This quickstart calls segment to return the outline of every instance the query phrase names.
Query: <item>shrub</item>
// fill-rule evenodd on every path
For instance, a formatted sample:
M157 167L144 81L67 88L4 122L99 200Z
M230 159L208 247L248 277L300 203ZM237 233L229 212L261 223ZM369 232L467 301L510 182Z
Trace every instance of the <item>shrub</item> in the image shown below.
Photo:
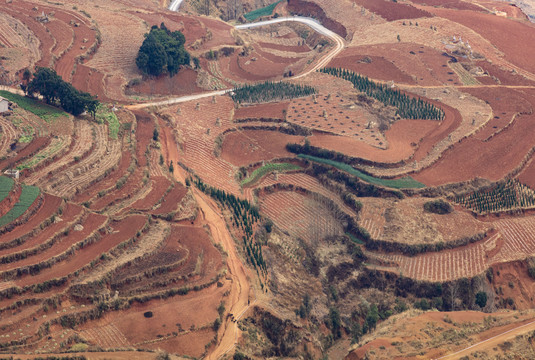
M431 201L424 203L424 210L428 212L442 215L450 213L454 210L452 205L449 203L441 199Z

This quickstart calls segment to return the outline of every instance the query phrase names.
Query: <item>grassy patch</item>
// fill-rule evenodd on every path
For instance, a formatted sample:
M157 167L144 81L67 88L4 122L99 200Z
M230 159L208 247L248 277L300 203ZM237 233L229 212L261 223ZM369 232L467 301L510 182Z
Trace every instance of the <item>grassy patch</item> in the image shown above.
M347 164L331 160L308 155L301 154L297 156L305 159L312 161L332 166L338 169L348 173L361 179L367 182L372 184L396 189L413 188L422 188L426 186L409 176L403 178L397 179L383 179L374 177L366 174L358 170Z
M14 181L13 179L5 176L0 176L0 202L4 200L7 196L9 192L13 187Z
M263 16L268 16L272 14L275 8L279 3L283 1L284 0L280 0L276 2L265 7L254 10L248 13L244 14L245 19L248 21L253 21Z
M23 184L22 187L22 191L19 200L10 211L0 218L0 228L12 222L26 212L29 207L30 207L40 194L40 188L33 186L27 186Z
M98 107L96 114L96 119L99 124L106 122L108 125L109 133L109 137L113 139L117 139L120 128L120 124L118 119L116 115L113 111L108 109L102 105Z
M269 163L254 170L252 174L247 178L241 181L242 186L250 185L254 183L263 177L270 172L277 171L281 172L301 169L301 167L297 165L288 163Z
M47 122L50 122L61 116L69 116L64 111L58 108L45 104L38 100L33 99L6 91L4 90L0 90L0 96L1 96L15 103L20 107L27 111L31 112Z

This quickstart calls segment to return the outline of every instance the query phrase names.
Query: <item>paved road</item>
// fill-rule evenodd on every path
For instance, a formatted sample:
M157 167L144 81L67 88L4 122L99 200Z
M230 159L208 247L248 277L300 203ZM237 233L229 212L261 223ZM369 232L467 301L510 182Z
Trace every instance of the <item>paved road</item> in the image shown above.
M180 6L183 1L184 0L173 0L169 6L169 8L168 9L172 11L178 11L178 10Z
M331 50L311 68L303 73L287 79L299 79L309 74L326 65L332 59L344 49L344 39L337 34L326 28L314 19L305 17L297 17L284 17L255 23L239 25L234 28L239 29L246 29L274 24L289 21L303 23L319 33L332 39L335 43L335 48ZM130 109L138 109L153 106L159 106L170 105L183 102L192 101L208 97L223 95L231 90L231 89L221 90L173 98L166 100L125 106ZM176 6L177 10L183 0L174 0L169 7L172 11Z

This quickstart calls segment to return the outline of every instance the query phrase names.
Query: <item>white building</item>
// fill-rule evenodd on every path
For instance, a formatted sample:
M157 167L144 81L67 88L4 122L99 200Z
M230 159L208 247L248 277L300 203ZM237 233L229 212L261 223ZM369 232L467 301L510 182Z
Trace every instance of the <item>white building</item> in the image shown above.
M8 112L9 110L9 101L6 99L2 97L0 97L0 114L3 113Z

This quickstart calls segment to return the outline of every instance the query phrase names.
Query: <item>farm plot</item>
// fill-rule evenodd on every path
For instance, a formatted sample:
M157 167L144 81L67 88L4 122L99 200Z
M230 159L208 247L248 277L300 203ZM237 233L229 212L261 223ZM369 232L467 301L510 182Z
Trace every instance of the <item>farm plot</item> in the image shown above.
M318 201L296 192L288 191L278 191L271 194L262 195L259 199L260 209L262 213L272 220L278 227L294 236L309 242L318 242L331 235L339 235L343 234L343 229L340 223L325 206Z
M523 218L516 218L506 219L495 222L496 228L498 229L504 240L503 245L493 258L488 261L494 263L501 262L505 262L524 258L532 256L535 251L535 216L527 216Z
M362 209L359 215L359 225L365 229L370 235L372 239L382 239L385 225L386 221L384 215L387 207L390 202L387 200L378 198L376 199L364 198L359 199L363 205Z
M9 147L15 140L19 138L19 132L15 126L9 121L3 117L0 117L0 158L8 155Z
M276 172L277 173L282 172L293 171L303 169L299 165L288 163L269 163L265 165L256 169L246 178L242 180L240 184L243 186L250 186L265 176L270 173Z
M70 151L44 168L36 171L35 169L25 178L25 182L34 186L38 181L41 186L46 186L45 179L49 178L54 174L69 166L85 157L91 149L94 143L93 142L92 131L93 127L89 122L82 120L77 120L74 125L74 145Z
M119 161L121 154L121 143L117 140L108 141L107 127L103 125L95 126L95 140L96 145L94 151L91 152L89 156L77 163L75 163L63 171L64 175L53 178L46 185L45 189L53 194L65 197L71 197L89 185L93 180L98 178L115 166Z
M392 21L402 19L414 19L433 16L432 14L426 11L418 9L408 4L395 2L384 0L353 0L353 2L380 16L388 21Z
M12 222L25 213L32 204L33 204L40 194L40 189L36 187L31 186L27 186L23 184L22 187L22 191L18 201L10 211L0 218L0 228Z
M454 201L480 214L484 214L489 213L505 211L515 209L526 209L535 207L535 193L532 189L516 180L510 179L503 183L497 184L494 188L487 190L479 191L469 194L455 196Z
M428 253L412 257L400 255L388 254L380 254L370 253L370 256L395 264L395 271L403 275L417 280L428 281L439 281L441 282L458 279L463 277L470 278L482 273L488 268L485 246L481 242L460 248L433 253Z
M521 163L532 147L532 142L529 138L529 134L534 130L533 114L524 114L516 117L515 121L503 131L485 141L470 137L457 144L451 149L445 152L441 158L432 166L413 176L418 180L430 185L435 185L468 180L478 176L494 181L501 179ZM523 97L517 101L535 103L535 94L527 90L514 91ZM494 105L493 109L496 114L499 110L499 106L505 106L503 98L494 101L501 102L501 104ZM503 88L503 94L513 90ZM478 156L472 156L477 148ZM471 93L476 93L476 89L470 89Z
M130 207L136 210L149 210L158 203L169 189L171 182L165 177L158 176L151 179L152 183L151 191L144 198L140 199L133 203Z
M51 159L62 151L66 151L70 145L71 137L64 136L60 136L52 139L50 144L44 149L38 153L28 160L16 166L16 170L22 170L31 169L39 164L44 161Z
M10 254L0 259L0 273L9 272L13 273L12 270L17 269L21 272L21 268L38 268L43 264L56 259L62 259L73 250L81 247L86 239L104 225L107 220L106 216L91 213L77 224L83 226L82 230L77 231L72 229L66 229L63 233L64 236L60 238L47 249L40 251L40 245L33 249L27 249L27 257L21 256L17 256L17 253ZM9 262L10 259L15 259L22 258L18 261L13 261ZM42 244L47 244L46 241Z
M2 235L2 243L9 243L32 233L35 229L40 227L43 223L57 212L63 200L59 197L44 193L44 197L43 203L39 209L22 225L17 226L12 230Z
M12 178L4 176L0 176L0 202L2 202L9 194L12 190L14 185L14 181Z
M151 211L152 214L157 215L162 215L171 213L177 211L182 201L188 190L184 186L179 183L175 183L173 189L166 194L163 199L161 203L158 207Z
M124 334L113 324L110 324L102 326L93 328L86 330L80 332L80 336L86 339L90 342L98 346L103 349L108 349L125 348L131 346Z
M225 135L222 146L221 158L236 166L244 166L259 161L292 156L292 154L286 150L286 144L291 143L303 143L304 136L289 135L275 131L261 130L245 130L230 132Z
M263 104L257 104L246 106L241 106L234 111L234 120L251 119L260 119L264 118L269 119L284 119L286 111L288 107L289 103L288 101L279 101L279 102Z
M121 243L131 239L146 225L146 217L142 215L132 215L111 223L112 232L102 236L100 240L84 247L76 251L75 255L68 258L64 261L57 263L51 268L45 269L35 276L25 276L14 281L18 286L22 287L33 284L39 284L52 279L62 278L70 275L86 266L93 260L98 260L102 254L106 253Z
M62 211L62 215L56 215L53 222L42 229L38 226L39 231L33 228L28 228L29 233L23 235L18 237L13 236L14 234L8 233L3 236L0 245L0 257L8 256L18 252L19 253L46 243L46 241L51 239L60 234L63 233L80 220L83 214L82 207L71 203L67 203ZM27 223L28 224L32 223L33 218Z
M354 137L368 144L381 149L386 149L388 145L384 136L378 128L378 119L358 103L356 96L350 96L348 97L338 94L334 96L326 95L297 99L292 100L289 106L286 118L288 122L295 123L299 125L339 135Z

